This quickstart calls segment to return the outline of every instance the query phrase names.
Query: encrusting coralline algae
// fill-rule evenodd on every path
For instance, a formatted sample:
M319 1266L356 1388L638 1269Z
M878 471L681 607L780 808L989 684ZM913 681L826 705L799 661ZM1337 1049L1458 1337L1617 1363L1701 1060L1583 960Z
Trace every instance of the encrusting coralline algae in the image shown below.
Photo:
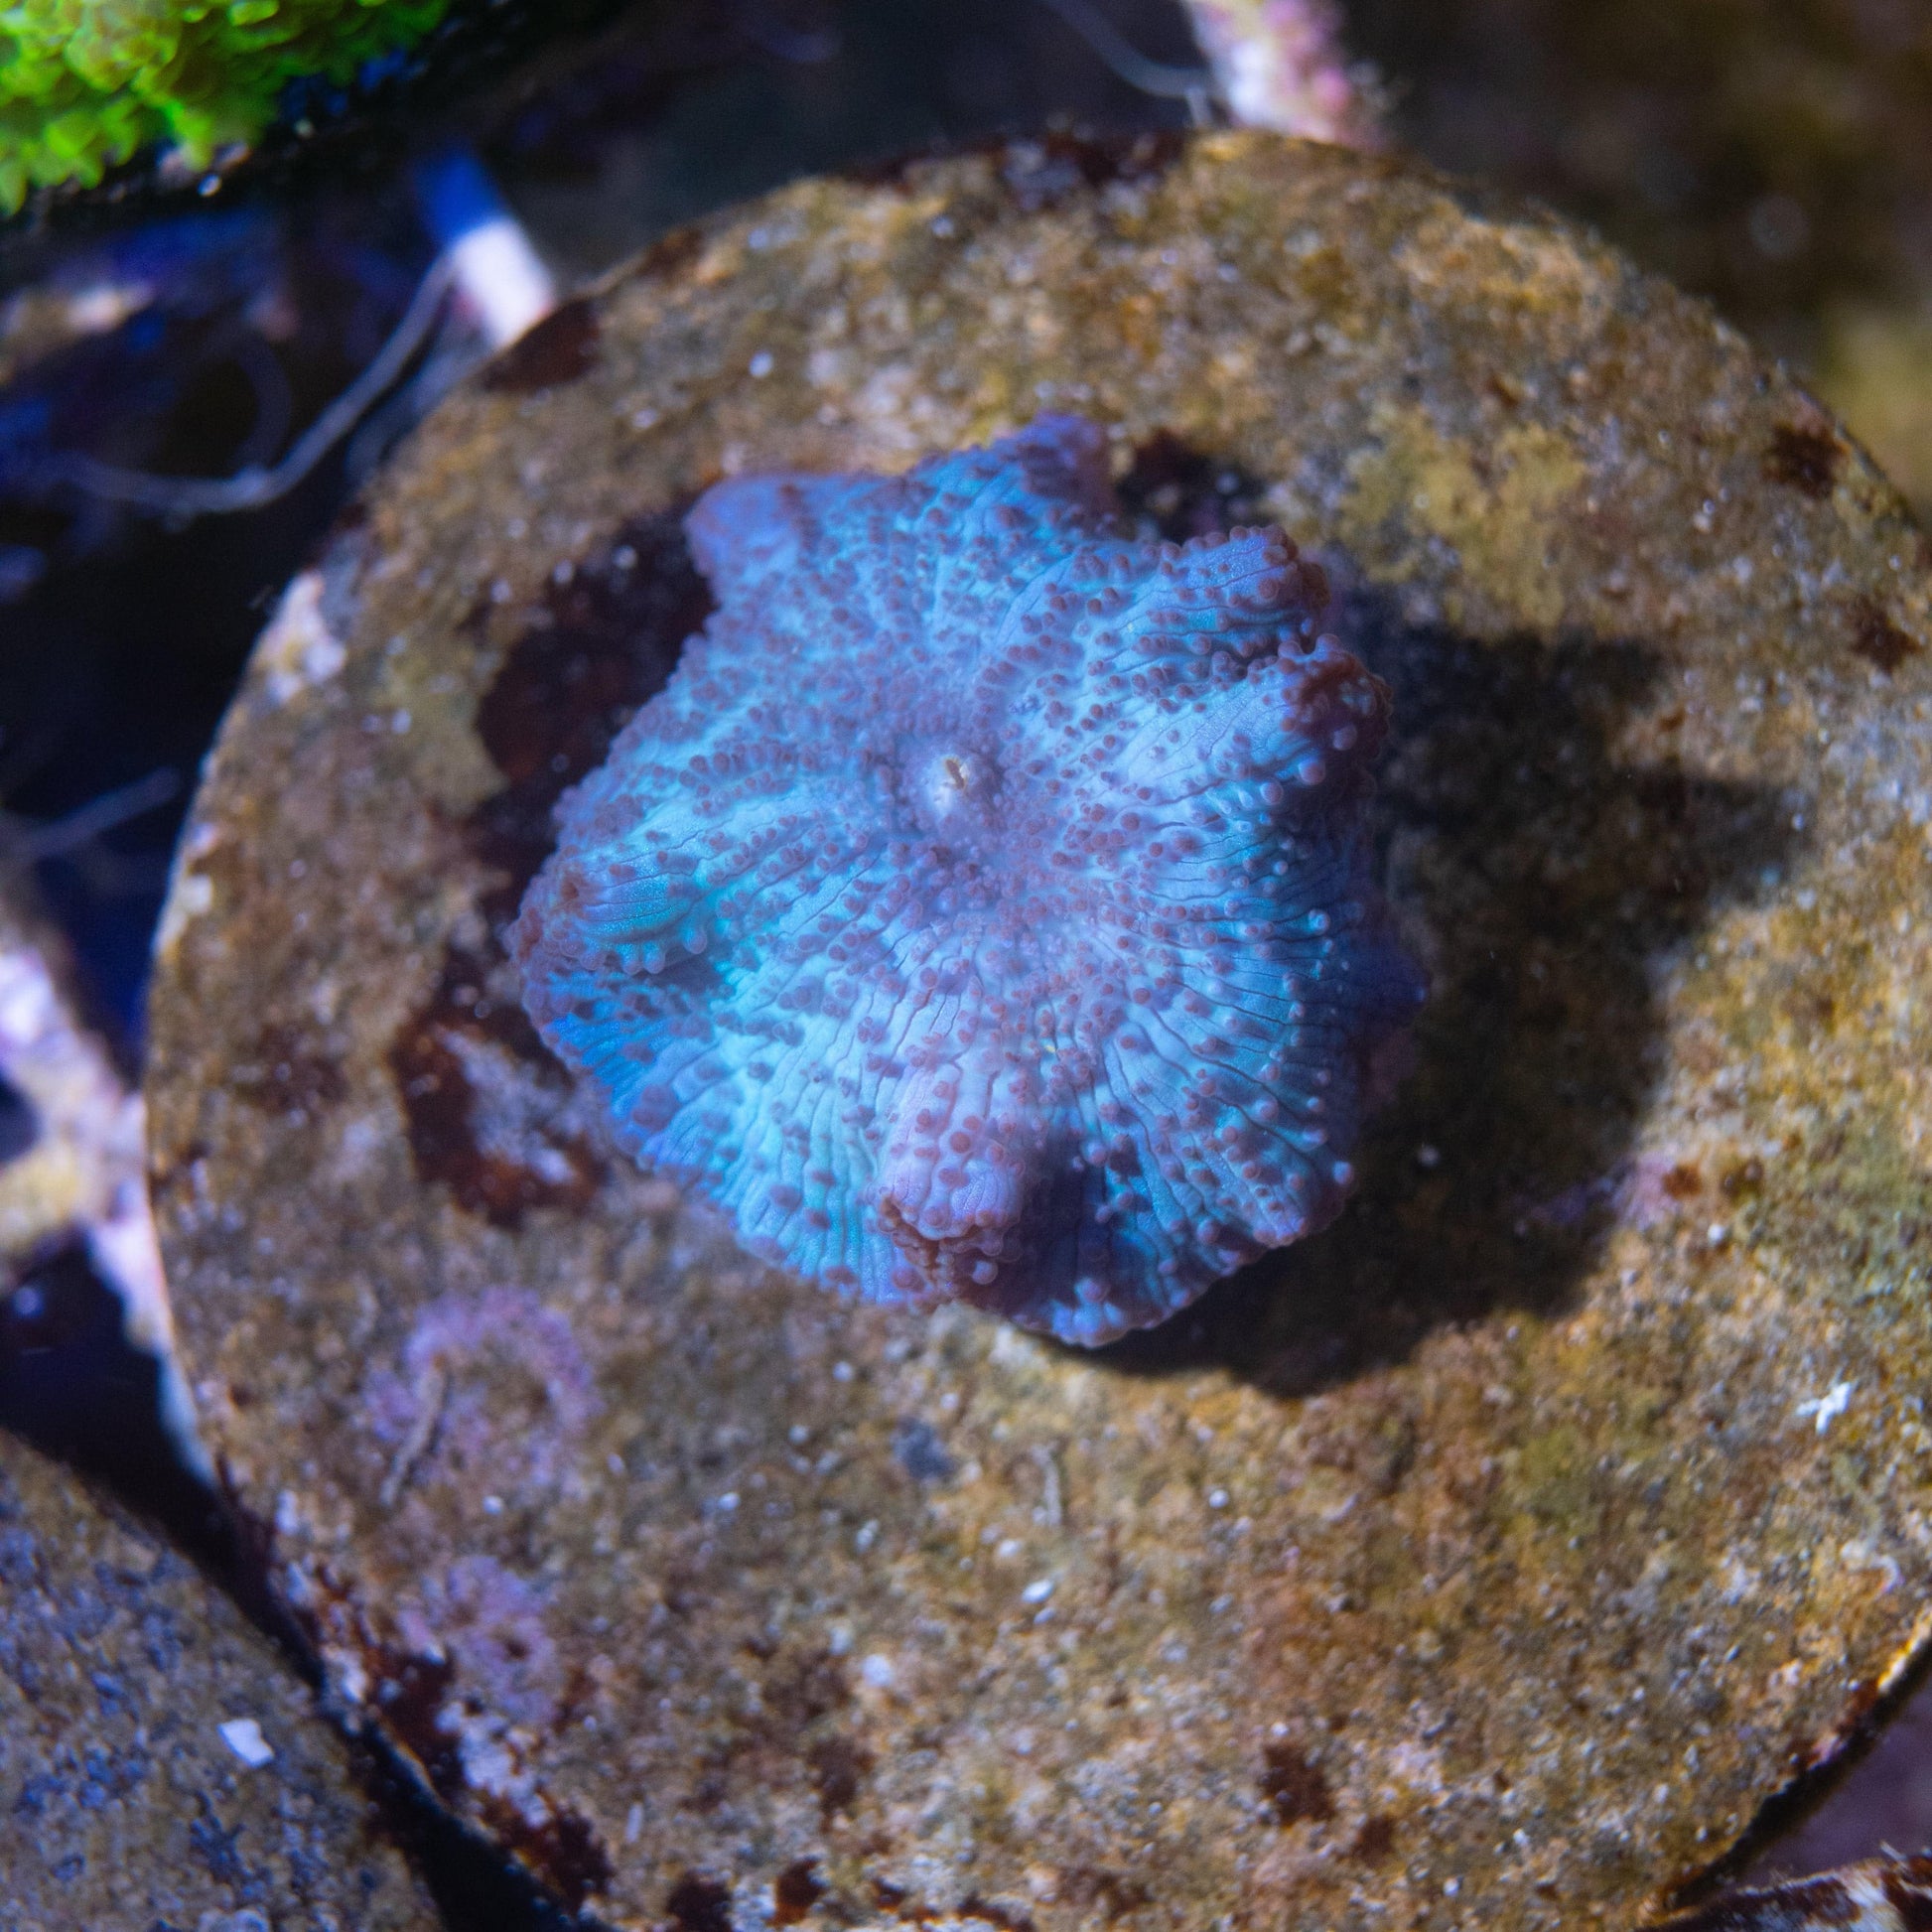
M1176 546L1116 535L1103 432L1083 419L1046 417L992 447L934 458L905 476L750 477L718 485L697 503L687 527L720 609L672 678L564 806L561 845L527 896L515 938L528 1009L551 1045L602 1089L630 1153L696 1179L759 1254L873 1301L966 1300L1067 1340L1091 1345L1168 1316L1245 1260L1324 1226L1345 1199L1377 1051L1416 1007L1422 983L1392 944L1370 875L1362 812L1389 706L1386 687L1318 624L1326 586L1279 530L1241 530Z

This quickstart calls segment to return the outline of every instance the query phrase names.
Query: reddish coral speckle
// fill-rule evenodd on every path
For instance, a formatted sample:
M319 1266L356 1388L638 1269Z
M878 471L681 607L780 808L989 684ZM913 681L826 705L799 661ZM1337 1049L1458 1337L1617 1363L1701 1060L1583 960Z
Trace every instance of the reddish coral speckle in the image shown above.
M1389 942L1369 874L1361 814L1386 718L1387 690L1318 623L1321 577L1272 528L1173 545L1121 539L1097 428L1048 417L1000 445L932 460L906 476L754 477L718 485L691 512L688 534L720 607L671 679L564 806L562 844L527 896L514 937L529 1011L551 1045L604 1091L628 1149L703 1185L757 1252L874 1301L964 1299L1088 1345L1168 1316L1240 1262L1323 1225L1346 1196L1372 1052L1415 1007L1421 985Z

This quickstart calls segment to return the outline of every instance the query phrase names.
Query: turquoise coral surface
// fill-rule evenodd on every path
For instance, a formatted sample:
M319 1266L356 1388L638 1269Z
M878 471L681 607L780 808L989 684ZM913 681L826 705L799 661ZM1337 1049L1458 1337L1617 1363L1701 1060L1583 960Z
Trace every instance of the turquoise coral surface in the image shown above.
M561 844L528 893L514 935L528 1010L550 1044L604 1093L625 1149L693 1180L728 1212L753 1252L870 1301L969 1302L1082 1345L1166 1318L1243 1261L1321 1227L1345 1199L1377 1050L1415 1010L1422 983L1393 945L1371 877L1364 808L1387 714L1387 689L1319 623L1322 575L1272 528L1167 544L1119 535L1103 432L1079 418L1044 418L1005 442L928 461L905 476L752 476L711 488L686 526L719 608L674 674L562 808Z
M305 77L345 84L364 63L409 45L442 19L450 0L19 0L0 9L0 213L17 208L34 188L97 184L107 170L156 145L177 149L191 165L204 165L227 144L251 142L270 123L286 84Z

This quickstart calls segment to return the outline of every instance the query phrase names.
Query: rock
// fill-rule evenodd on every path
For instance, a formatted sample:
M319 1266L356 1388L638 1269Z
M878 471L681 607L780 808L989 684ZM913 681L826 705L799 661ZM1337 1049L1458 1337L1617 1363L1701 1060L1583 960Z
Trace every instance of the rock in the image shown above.
M1932 504L1932 447L1926 398L1932 387L1932 341L1920 223L1932 180L1932 150L1918 135L1932 109L1932 33L1922 9L1801 0L1769 9L1711 0L1628 0L1617 6L1577 5L1568 0L1449 0L1428 9L1351 8L1349 52L1372 58L1394 80L1388 112L1394 137L1438 163L1583 214L1641 261L1712 299L1760 341L1816 374L1823 393L1924 516Z
M272 1926L298 1932L430 1932L440 1921L395 1849L380 1838L348 1777L344 1745L316 1713L311 1695L193 1566L120 1511L91 1500L72 1476L36 1452L0 1437L0 1912L9 1932L150 1932L159 1927L237 1932Z
M447 1803L617 1927L979 1919L1016 1927L1623 1922L1716 1860L1797 1767L1829 1761L1917 1653L1931 1563L1924 1163L1929 547L1831 418L1707 312L1553 218L1496 206L1400 166L1250 134L1109 151L1058 139L788 191L668 241L546 324L425 426L283 603L220 741L180 861L161 949L149 1090L164 1250L207 1428L340 1692L410 1754ZM676 518L717 476L773 467L884 469L1002 431L1048 407L1112 424L1124 493L1166 533L1275 517L1345 589L1341 629L1395 687L1379 809L1390 899L1434 981L1409 1078L1364 1149L1362 1190L1334 1229L1226 1283L1179 1323L1094 1355L1058 1349L977 1314L861 1311L746 1261L675 1188L617 1158L523 1018L499 946L564 783L590 767L707 609Z
M1349 70L1342 46L1339 12L1326 0L1185 0L1190 22L1211 67L1219 95L1237 124L1371 150L1382 147L1377 100Z
M1824 1932L1824 1928L1853 1928L1855 1932L1907 1932L1932 1904L1932 1859L1892 1856L1770 1886L1729 1892L1703 1908L1661 1922L1657 1932Z
M185 1461L199 1472L206 1467L174 1349L172 1315L145 1182L144 1105L114 1065L106 1046L80 1019L67 946L40 908L28 881L0 862L0 1274L27 1288L49 1267L70 1260L120 1300L127 1341L157 1360L160 1417Z

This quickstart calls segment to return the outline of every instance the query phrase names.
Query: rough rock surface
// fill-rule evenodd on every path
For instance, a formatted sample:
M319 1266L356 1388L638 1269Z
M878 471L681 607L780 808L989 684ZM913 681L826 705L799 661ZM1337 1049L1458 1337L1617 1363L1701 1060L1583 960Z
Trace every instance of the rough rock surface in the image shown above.
M73 1477L34 1451L0 1437L0 1923L11 1932L150 1932L161 1926L205 1932L429 1932L440 1921L396 1851L373 1833L363 1801L348 1782L344 1746L315 1711L312 1696L191 1564L121 1513L90 1500Z
M156 998L150 1093L163 1241L207 1431L337 1679L457 1809L621 1927L964 1919L1058 1928L1620 1924L1718 1857L1795 1767L1827 1759L1918 1649L1932 1563L1932 1436L1925 1421L1928 753L1928 545L1828 416L1705 311L1567 227L1341 152L1232 135L1114 154L1055 142L793 190L672 240L543 327L422 431L275 618L213 759L173 891ZM1434 982L1408 1082L1363 1149L1363 1190L1330 1231L1226 1283L1174 1326L1084 1356L976 1313L858 1311L747 1261L671 1188L615 1156L522 1016L499 944L565 782L591 765L707 608L676 515L718 476L770 467L886 469L1010 428L1046 407L1112 424L1122 491L1151 528L1280 520L1348 590L1348 634L1396 692L1378 808L1390 899Z

